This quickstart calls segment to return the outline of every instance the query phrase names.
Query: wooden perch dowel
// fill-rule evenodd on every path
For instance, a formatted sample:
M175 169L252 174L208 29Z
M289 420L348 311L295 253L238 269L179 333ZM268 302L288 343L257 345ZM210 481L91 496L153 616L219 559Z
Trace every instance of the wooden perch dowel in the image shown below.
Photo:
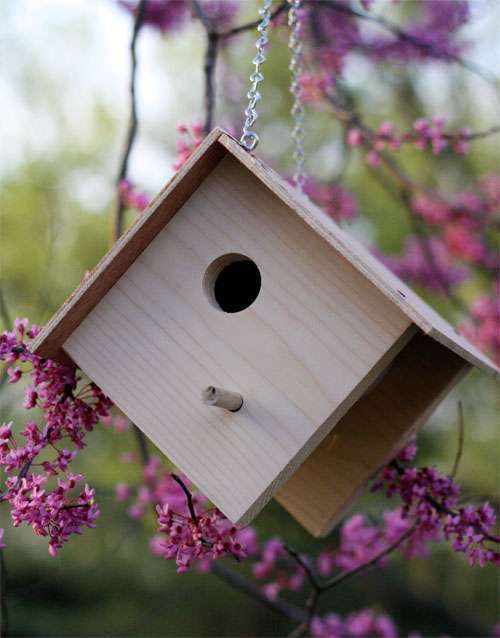
M212 386L208 386L202 393L202 400L206 405L224 408L232 412L238 411L243 406L243 398L240 394Z

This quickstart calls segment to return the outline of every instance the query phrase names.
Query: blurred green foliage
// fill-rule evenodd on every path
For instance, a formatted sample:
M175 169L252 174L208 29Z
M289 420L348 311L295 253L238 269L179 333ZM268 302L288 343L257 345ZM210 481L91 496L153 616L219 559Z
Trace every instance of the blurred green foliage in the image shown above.
M13 143L3 147L0 168L1 291L5 305L2 324L16 316L26 316L43 323L108 249L115 174L126 121L126 67L118 51L126 52L129 20L107 0L67 3L48 0L45 13L36 12L36 0L5 0L0 7L1 29L9 35L3 81L10 84L9 113L2 113L2 127L18 122ZM119 434L100 428L88 438L88 448L78 457L77 466L96 488L102 512L97 529L71 541L56 560L49 557L44 539L34 537L31 530L11 528L7 508L0 508L0 525L6 528L7 595L11 636L198 636L285 635L290 629L287 622L210 575L176 575L174 565L152 557L147 544L154 529L153 517L137 522L128 517L124 506L115 502L114 486L118 480L135 484L139 470L120 461L121 453L135 448L132 433ZM396 556L389 569L372 571L346 583L323 601L322 611L350 612L369 605L393 615L404 633L417 628L423 635L486 636L498 617L498 580L494 567L469 569L464 558L438 546L429 558L407 562ZM169 175L175 142L174 123L200 117L201 91L202 31L195 25L170 40L143 33L141 72L147 77L140 90L141 137L133 158L132 177L154 191ZM492 99L488 85L459 68L439 68L437 78L429 74L426 87L413 68L372 69L359 60L353 63L353 97L372 125L387 117L406 127L416 115L436 113L433 92L438 86L454 124L483 128L491 123L484 103ZM464 401L467 425L464 454L458 477L468 498L498 500L498 387L476 371L449 398L420 435L420 462L451 468L457 444L457 399ZM308 169L328 178L341 178L358 196L362 216L352 232L374 240L383 251L398 251L411 228L407 213L363 166L358 156L342 144L340 127L327 112L310 110L307 117ZM288 118L287 55L282 38L275 36L264 85L262 152L281 168L289 167ZM446 155L437 159L406 151L402 158L408 171L422 181L446 191L466 185L494 167L496 146L487 140L462 159ZM252 38L245 36L220 56L218 119L225 124L239 119L242 106L237 78L247 78ZM325 545L309 537L276 503L270 504L255 522L263 539L278 534L303 552L314 551ZM2 387L0 395L1 420L23 422L18 388ZM355 506L375 519L388 502L367 492ZM432 299L441 309L455 319L446 300ZM253 3L246 3L241 15L252 14ZM476 294L481 282L473 282L468 294ZM336 543L336 532L325 543ZM166 101L160 104L156 86Z

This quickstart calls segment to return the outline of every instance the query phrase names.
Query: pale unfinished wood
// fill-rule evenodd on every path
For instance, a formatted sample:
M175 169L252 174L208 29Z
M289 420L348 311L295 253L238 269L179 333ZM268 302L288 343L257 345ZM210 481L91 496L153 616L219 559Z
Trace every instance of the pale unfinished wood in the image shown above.
M451 389L469 369L470 364L445 347L421 332L399 353L381 380L360 399L338 423L334 429L278 492L275 497L295 518L315 536L323 536L329 533L349 505L377 469L392 459L409 437L426 422L433 411Z
M120 238L49 321L32 344L32 350L40 356L53 359L66 364L71 362L62 350L62 345L80 323L137 258L157 234L168 223L210 172L228 152L222 145L215 143L222 133L222 129L215 129L207 137L198 150L156 196L147 209Z
M243 404L243 397L238 393L219 388L213 386L209 386L202 391L202 400L204 404L208 406L222 408L234 412L240 410Z
M230 519L244 525L254 516L359 397L391 358L406 342L413 323L344 258L315 233L231 154L222 160L167 226L163 229L67 339L63 347L74 360L163 451L185 472ZM227 314L212 305L202 285L207 267L221 256L232 252L252 258L261 272L262 286L256 301L243 312ZM245 397L242 409L235 413L207 408L199 399L200 392L209 384L231 389Z
M33 345L33 350L39 355L58 359L61 354L62 344L80 322L127 269L155 236L171 219L208 174L214 169L228 152L238 160L290 208L290 212L298 215L311 227L362 273L411 319L424 332L451 349L474 365L491 374L498 374L499 370L492 361L457 331L358 242L354 240L307 198L299 193L269 167L242 148L237 141L216 127L179 172L159 194L142 217L119 241L43 329Z

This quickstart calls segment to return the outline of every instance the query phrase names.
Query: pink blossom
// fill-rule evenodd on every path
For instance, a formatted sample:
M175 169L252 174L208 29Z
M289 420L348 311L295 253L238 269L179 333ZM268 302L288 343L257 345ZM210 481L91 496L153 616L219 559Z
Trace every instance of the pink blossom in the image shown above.
M239 9L239 4L237 0L201 0L200 4L202 9L207 17L211 22L213 26L219 30L223 30L230 27Z
M200 507L194 510L196 514L193 519L190 512L186 515L174 510L169 504L157 506L159 529L160 533L164 534L164 546L155 541L155 549L161 552L162 556L167 559L175 559L178 573L184 573L196 562L208 560L214 560L226 555L230 555L237 560L244 558L247 554L238 537L238 530L217 508L209 508L200 511Z
M453 60L461 51L463 47L457 36L458 29L469 20L470 14L467 0L457 0L451 3L430 0L426 0L419 4L422 9L422 14L403 27L410 37L405 39L390 35L377 35L364 42L372 57L377 61L383 61L406 62L412 60L421 60L434 59ZM420 47L416 42L425 44Z
M21 379L22 373L21 369L12 367L11 367L7 369L8 381L10 384L16 383Z
M132 183L128 180L121 180L119 187L119 193L122 201L125 206L135 209L138 213L142 213L149 206L150 198L145 193L138 191Z
M28 327L27 319L17 319L14 330L0 334L0 359L10 364L8 371L10 379L17 382L24 375L29 376L31 383L26 389L24 407L29 410L36 405L41 408L43 424L39 425L34 421L28 421L20 432L23 442L13 437L10 423L0 426L0 463L7 475L6 488L0 498L10 504L14 527L24 523L31 526L36 534L49 539L49 551L53 557L72 534L80 534L83 527L94 527L99 511L94 499L94 491L85 484L78 493L74 494L77 484L83 482L83 477L70 473L68 468L76 455L76 450L56 447L63 438L78 449L83 448L86 433L92 430L101 417L108 414L111 403L93 383L83 384L76 370L32 354L29 349L29 340L35 337L39 330L37 326ZM29 470L36 462L41 471L37 474ZM55 487L50 487L49 480L55 478ZM43 461L38 457L43 453Z
M99 513L97 506L94 501L94 491L86 485L73 497L71 493L82 479L81 475L68 474L66 479L58 479L56 488L51 491L46 489L47 476L29 473L19 481L17 477L12 477L7 480L9 494L7 499L13 507L12 512L12 520L15 527L24 522L31 526L36 534L40 536L49 537L49 552L52 556L56 556L58 551L72 534L80 534L83 527L95 528L95 521Z
M364 137L362 131L358 128L351 128L348 132L347 137L347 141L349 145L354 146L360 146L363 141Z
M306 104L316 104L324 100L325 96L331 89L334 83L334 79L332 74L320 72L304 72L300 79L302 90L302 101Z
M185 163L195 149L199 147L204 138L203 127L198 121L190 125L180 124L177 127L177 131L181 136L177 142L177 157L174 163L174 169L179 170Z
M339 614L330 613L322 618L316 616L311 623L311 634L316 638L398 638L398 631L392 619L387 616L382 614L378 615L373 611L369 609L365 609L358 612L352 613L343 618Z
M436 237L428 238L410 236L405 243L402 255L398 257L379 255L380 259L394 272L404 280L410 283L417 284L442 293L447 292L464 281L467 275L465 268L456 263L443 240Z
M304 185L304 192L319 206L330 216L337 221L351 221L357 216L357 204L353 194L334 183L323 183L308 176Z
M425 544L429 541L435 541L444 538L450 541L454 550L466 554L471 565L479 564L482 568L488 562L500 565L500 553L490 546L496 518L492 507L487 502L479 507L458 507L460 488L449 476L444 475L434 468L425 467L421 468L401 467L397 462L385 467L373 489L383 489L387 496L399 495L403 503L401 517L414 522L416 527L415 535L410 539L407 549L410 555L425 555ZM393 516L385 521L400 527L404 524Z
M130 496L130 489L128 485L124 483L118 483L115 487L115 491L116 497L118 501L126 501Z
M369 165L373 168L379 168L381 164L381 162L380 155L373 149L368 152L367 157L367 161Z
M179 28L189 18L189 5L187 0L163 0L159 2L156 0L146 0L144 14L143 23L158 30L163 33L171 32ZM118 0L119 5L133 14L137 9L138 5L138 0Z

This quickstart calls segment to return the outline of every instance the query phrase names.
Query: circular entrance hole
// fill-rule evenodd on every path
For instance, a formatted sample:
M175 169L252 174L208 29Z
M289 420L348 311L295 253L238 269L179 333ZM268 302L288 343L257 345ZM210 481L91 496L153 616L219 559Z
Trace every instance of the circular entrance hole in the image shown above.
M223 256L215 260L208 268L205 274L203 285L210 302L217 308L227 313L237 313L247 308L256 300L261 288L261 274L256 264L246 256L240 254L232 253Z

